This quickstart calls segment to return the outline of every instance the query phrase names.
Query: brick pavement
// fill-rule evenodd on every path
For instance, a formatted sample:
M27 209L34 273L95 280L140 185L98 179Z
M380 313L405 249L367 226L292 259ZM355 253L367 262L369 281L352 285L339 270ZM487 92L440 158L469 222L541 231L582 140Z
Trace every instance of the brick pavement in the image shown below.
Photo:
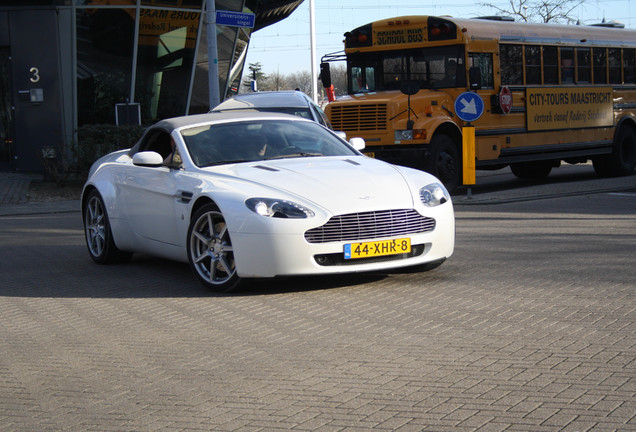
M12 172L0 172L0 204L14 204L25 203L29 200L27 195L30 182L33 180L42 178L41 174L22 173Z
M636 271L633 266L636 210L629 196L601 195L510 205L459 208L457 215L457 248L454 257L437 270L428 273L292 279L258 284L236 295L212 296L197 284L186 265L140 256L124 266L96 266L86 255L79 213L0 217L0 330L0 431L77 430L354 431L358 430L441 431L636 431ZM575 211L580 204L597 210Z

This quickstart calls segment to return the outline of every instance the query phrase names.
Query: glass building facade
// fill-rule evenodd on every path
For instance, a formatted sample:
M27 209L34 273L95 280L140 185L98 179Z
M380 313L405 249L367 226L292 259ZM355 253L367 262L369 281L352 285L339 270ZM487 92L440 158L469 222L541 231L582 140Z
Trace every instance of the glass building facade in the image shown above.
M0 170L40 171L42 153L74 140L74 133L81 125L138 122L149 124L163 118L209 111L209 87L206 0L44 0L0 1L0 149ZM254 28L216 25L220 101L237 92L241 80L251 33L288 17L304 0L215 0L216 11L246 12L256 14ZM116 114L116 106L125 108L123 117Z

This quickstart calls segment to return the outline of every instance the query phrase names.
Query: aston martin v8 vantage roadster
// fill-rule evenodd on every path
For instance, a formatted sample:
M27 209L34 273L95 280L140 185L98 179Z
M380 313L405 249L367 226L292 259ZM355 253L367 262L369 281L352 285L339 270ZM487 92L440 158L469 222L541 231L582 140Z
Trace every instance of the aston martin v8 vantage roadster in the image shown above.
M93 164L82 193L82 213L89 256L97 263L104 264L129 259L133 253L143 253L188 263L200 282L215 291L231 291L244 279L386 270L412 266L418 271L436 268L453 253L455 237L454 212L450 196L439 180L427 173L386 163L363 155L364 141L355 137L348 143L332 131L314 122L283 114L234 112L196 115L163 120L150 127L133 147L106 155Z

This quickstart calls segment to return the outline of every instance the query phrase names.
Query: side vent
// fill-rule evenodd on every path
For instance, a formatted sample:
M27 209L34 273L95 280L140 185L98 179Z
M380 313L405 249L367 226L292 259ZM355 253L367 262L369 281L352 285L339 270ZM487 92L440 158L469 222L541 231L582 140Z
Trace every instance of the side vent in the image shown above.
M178 200L178 201L186 204L190 202L191 201L193 197L193 193L191 192L183 191L179 191L175 196Z

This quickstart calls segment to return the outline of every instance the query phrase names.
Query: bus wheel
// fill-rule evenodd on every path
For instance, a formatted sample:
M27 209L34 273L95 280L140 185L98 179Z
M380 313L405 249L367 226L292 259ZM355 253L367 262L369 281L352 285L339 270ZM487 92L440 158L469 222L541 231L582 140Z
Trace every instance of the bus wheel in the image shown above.
M450 193L454 192L460 184L461 164L457 147L452 139L447 135L435 135L431 141L431 153L425 164L424 170L436 176L444 185Z
M612 154L597 157L593 159L593 164L595 172L602 177L609 177L630 175L633 172L636 165L636 134L633 128L626 126L622 126L615 140Z
M526 179L539 180L547 178L552 170L553 164L551 161L537 161L535 162L515 163L510 165L512 173L519 179Z

